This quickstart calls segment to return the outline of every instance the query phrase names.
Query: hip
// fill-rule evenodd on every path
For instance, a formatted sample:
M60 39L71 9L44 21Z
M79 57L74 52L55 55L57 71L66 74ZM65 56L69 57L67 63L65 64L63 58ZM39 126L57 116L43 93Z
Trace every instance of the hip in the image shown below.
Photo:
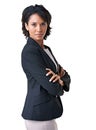
M56 121L55 120L41 121L27 120L25 120L25 125L27 129L28 130L33 130L31 129L36 130L58 130Z

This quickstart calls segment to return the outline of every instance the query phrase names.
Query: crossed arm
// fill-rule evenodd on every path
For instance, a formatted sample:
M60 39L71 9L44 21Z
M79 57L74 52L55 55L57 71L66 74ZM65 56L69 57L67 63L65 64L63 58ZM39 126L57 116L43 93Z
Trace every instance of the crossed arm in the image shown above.
M62 81L61 78L65 73L64 69L62 67L61 70L59 74L55 74L51 69L47 68L45 69L49 72L46 73L46 76L52 75L49 81L50 82L54 82L58 81L58 82L61 86L65 86L64 85L63 79Z
M70 78L68 74L64 72L64 71L61 66L60 69L61 67L60 72L58 74L54 73L50 68L46 68L44 64L44 62L40 56L40 53L34 49L34 50L30 48L29 47L27 51L27 49L23 51L22 56L22 66L29 80L30 76L33 77L34 77L35 80L45 89L51 94L54 95L63 95L64 91L63 93L64 89L65 91L69 91L69 88Z

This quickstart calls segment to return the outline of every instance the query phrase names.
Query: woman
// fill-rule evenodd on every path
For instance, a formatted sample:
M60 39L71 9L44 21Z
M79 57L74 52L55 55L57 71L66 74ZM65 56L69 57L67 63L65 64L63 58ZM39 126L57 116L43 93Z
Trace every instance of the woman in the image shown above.
M48 46L44 45L44 41L50 33L51 28L50 25L51 20L51 16L49 12L44 6L40 5L36 5L34 6L30 6L25 8L22 14L22 27L23 33L26 37L27 39L27 43L24 47L22 51L22 66L25 73L27 77L28 83L28 89L24 106L22 114L22 116L25 120L25 122L27 130L57 130L57 126L55 120L57 118L61 116L63 112L63 109L60 97L61 96L63 95L64 91L69 91L70 77L66 71L60 66L53 55L51 50Z

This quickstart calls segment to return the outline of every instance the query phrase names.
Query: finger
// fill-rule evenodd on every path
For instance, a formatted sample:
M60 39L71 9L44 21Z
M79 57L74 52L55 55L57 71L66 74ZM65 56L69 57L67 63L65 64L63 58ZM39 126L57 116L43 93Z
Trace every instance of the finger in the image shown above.
M49 71L47 72L46 76L47 76L51 74L54 75L55 74L51 69L47 68L45 69Z
M52 69L46 68L46 70L50 71Z
M52 81L58 76L56 74L52 76L49 81L51 82Z
M54 82L58 81L60 78L60 76L58 76L52 81Z
M54 72L50 71L45 75L47 76L51 74L54 74L52 73Z

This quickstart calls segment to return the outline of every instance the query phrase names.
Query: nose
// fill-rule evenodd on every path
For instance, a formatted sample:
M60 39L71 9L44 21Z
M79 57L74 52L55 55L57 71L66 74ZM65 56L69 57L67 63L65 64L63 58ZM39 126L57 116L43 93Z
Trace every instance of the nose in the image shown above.
M41 26L39 24L37 27L37 31L40 32L41 30Z

